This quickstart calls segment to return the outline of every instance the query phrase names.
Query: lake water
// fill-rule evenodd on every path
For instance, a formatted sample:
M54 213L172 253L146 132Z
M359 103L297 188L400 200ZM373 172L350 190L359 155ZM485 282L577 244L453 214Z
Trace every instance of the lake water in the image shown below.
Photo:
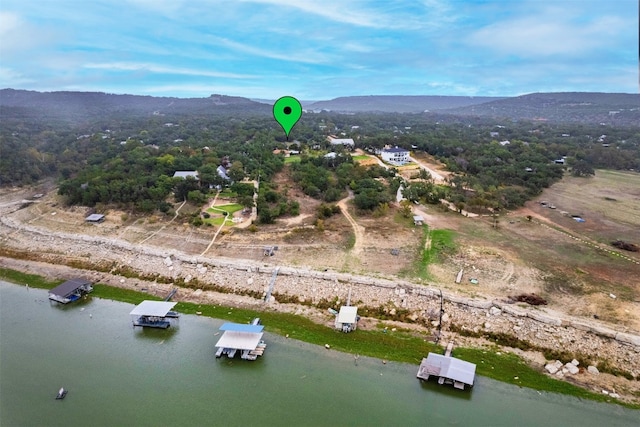
M177 327L166 330L133 329L129 315L133 305L91 298L69 306L49 303L46 291L0 282L0 423L1 427L30 426L357 426L635 426L640 425L640 411L521 388L478 376L472 392L463 392L433 383L422 384L416 379L417 365L383 363L379 360L344 354L267 333L264 338L268 345L264 356L255 362L214 358L214 347L222 321L195 316L182 316ZM63 386L69 390L66 400L54 400L57 390Z

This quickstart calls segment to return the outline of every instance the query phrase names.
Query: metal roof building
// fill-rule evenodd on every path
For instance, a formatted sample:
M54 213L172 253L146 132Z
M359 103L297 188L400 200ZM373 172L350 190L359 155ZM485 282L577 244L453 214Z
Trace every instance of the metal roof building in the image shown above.
M133 319L134 326L152 327L161 328L167 328L170 326L170 322L165 318L170 317L177 317L174 315L167 316L171 313L171 310L178 302L156 301L145 300L134 308L130 313Z
M339 312L336 317L335 325L336 329L342 330L344 332L350 332L356 329L359 317L357 315L357 307L353 306L342 306Z
M254 350L262 338L264 326L262 325L251 325L232 323L226 322L219 329L225 332L215 345L215 347L232 348L239 350Z
M473 386L475 375L476 365L453 357L433 353L429 353L427 358L423 358L416 376L421 379L428 380L430 376L435 376L439 377L439 384L448 383L452 383L456 389L464 389L465 385Z
M103 222L105 219L105 215L101 214L91 214L85 218L85 221L94 223Z
M50 290L48 294L49 299L55 301L65 304L76 300L93 290L91 282L80 278L77 278L69 280Z
M238 350L242 352L241 355L243 359L256 360L257 356L262 355L266 346L262 340L264 326L259 324L259 319L255 319L252 324L242 324L227 322L223 324L219 329L225 332L215 345L218 349L215 357L220 357L225 353L229 358L233 358Z
M174 178L178 177L186 179L187 177L191 177L197 179L195 180L199 179L199 175L197 171L176 171L173 176Z

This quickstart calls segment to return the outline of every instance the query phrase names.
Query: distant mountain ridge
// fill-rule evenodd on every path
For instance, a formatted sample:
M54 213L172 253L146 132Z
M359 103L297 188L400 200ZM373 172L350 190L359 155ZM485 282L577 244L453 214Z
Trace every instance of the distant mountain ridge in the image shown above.
M52 116L85 116L90 114L125 113L152 115L173 114L214 114L218 112L248 111L266 114L271 110L263 104L245 98L215 94L205 98L183 98L112 94L100 92L77 92L71 91L43 92L9 89L1 89L0 94L0 107L3 111L8 107L27 113L32 112L42 113Z
M372 95L370 96L357 96L341 97L325 101L320 101L309 104L305 108L309 110L326 110L340 112L384 112L407 113L419 113L427 111L435 111L470 106L504 99L504 97L486 97L452 96L423 95L415 96L404 96Z
M559 92L555 93L534 93L481 104L456 108L445 111L455 115L500 118L505 118L513 120L527 120L561 122L583 122L628 125L640 126L640 94L612 93L586 92Z
M305 110L318 112L324 110L340 113L422 113L427 112L462 117L485 117L498 119L561 122L577 122L640 126L640 95L619 93L570 92L535 93L514 97L426 96L350 96L321 101L302 101ZM0 93L0 116L5 117L42 115L64 119L79 118L107 114L176 115L189 114L210 115L257 114L262 115L271 114L272 107L268 100L219 95L212 95L206 98L184 98L110 94L99 92L40 92L24 90L2 89Z

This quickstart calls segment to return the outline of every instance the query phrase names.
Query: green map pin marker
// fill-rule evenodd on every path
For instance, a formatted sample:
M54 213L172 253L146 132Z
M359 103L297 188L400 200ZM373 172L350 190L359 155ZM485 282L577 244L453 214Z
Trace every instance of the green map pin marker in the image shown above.
M281 126L285 132L288 141L290 131L299 120L302 114L302 107L300 103L296 98L289 96L285 96L278 99L273 106L273 114L275 119Z

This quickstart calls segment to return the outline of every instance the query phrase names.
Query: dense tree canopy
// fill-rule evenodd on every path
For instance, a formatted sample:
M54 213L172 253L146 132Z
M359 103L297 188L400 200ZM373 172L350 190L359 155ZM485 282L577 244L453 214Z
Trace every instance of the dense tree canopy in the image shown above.
M325 112L305 115L291 132L289 143L273 118L263 113L206 114L202 113L167 115L124 114L116 110L104 115L83 116L76 120L62 120L59 116L31 115L18 108L3 107L0 134L0 185L29 184L46 177L58 177L60 194L65 195L69 203L93 206L99 203L116 205L144 211L168 209L168 199L200 201L211 188L231 184L217 172L218 166L225 163L228 177L235 182L247 179L261 181L258 203L261 218L268 222L280 215L296 213L296 206L269 181L284 167L284 156L274 153L274 149L294 149L300 152L300 161L289 164L294 181L305 194L328 203L337 201L353 191L355 204L361 209L370 210L391 200L400 183L394 172L378 166L361 167L345 150L329 146L327 134L354 138L356 147L373 150L389 145L424 151L445 163L454 174L449 187L437 186L426 177L405 186L405 196L412 200L435 203L444 198L471 208L517 207L561 178L566 167L578 175L589 175L597 168L640 170L640 128L577 124L559 124L504 121L498 124L495 119L419 114L340 114ZM199 182L172 178L175 171L198 170ZM244 206L252 206L252 193L239 195ZM563 157L567 160L565 165L555 163Z

